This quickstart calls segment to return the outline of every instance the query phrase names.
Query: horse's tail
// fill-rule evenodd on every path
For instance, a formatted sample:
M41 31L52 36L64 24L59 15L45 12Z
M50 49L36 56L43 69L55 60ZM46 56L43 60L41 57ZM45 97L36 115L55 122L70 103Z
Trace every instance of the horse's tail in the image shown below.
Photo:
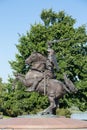
M74 88L75 88L75 87L71 80L67 78L66 74L64 72L63 76L64 74L64 81L66 85L69 89Z

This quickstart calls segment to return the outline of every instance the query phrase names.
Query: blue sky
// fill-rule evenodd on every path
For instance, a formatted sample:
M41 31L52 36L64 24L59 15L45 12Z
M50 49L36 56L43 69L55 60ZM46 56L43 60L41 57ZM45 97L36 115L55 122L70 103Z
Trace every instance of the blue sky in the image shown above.
M41 22L40 17L40 15L43 9L49 9L51 8L56 12L63 10L67 13L66 14L70 15L74 18L76 19L76 27L80 26L84 24L87 26L87 0L0 0L0 77L2 78L3 82L7 82L8 76L8 75L12 76L12 70L8 62L8 61L15 60L15 55L17 52L17 48L16 50L15 44L18 44L18 40L19 38L18 33L22 34L26 34L26 31L28 31L30 27L31 24L37 23Z

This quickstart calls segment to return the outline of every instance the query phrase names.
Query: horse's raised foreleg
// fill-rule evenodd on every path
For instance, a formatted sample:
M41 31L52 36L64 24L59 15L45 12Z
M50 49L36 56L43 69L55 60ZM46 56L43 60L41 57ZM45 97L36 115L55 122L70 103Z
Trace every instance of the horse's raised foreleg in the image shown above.
M23 85L27 86L27 84L25 78L18 76L17 78L22 84L23 82Z
M19 76L23 77L24 79L25 77L25 75L18 73L16 73L14 74L16 78Z
M20 81L22 83L24 84L22 85L28 86L29 86L29 85L26 80L24 75L17 73L19 74L15 74L16 79Z

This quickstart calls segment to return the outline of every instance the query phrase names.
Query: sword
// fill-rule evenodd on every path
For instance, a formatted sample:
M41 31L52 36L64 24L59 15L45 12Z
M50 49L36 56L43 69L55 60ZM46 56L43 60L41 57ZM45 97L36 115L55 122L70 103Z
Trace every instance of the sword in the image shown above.
M54 43L57 43L67 41L71 38L65 38L67 39L63 39L50 41L47 42L49 48L50 47L52 47L50 46Z

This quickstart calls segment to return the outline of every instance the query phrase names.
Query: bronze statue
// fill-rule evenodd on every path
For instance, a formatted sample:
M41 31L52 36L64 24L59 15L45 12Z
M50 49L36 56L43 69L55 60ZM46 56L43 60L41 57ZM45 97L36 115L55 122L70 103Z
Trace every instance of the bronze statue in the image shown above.
M36 91L45 95L47 95L50 103L50 106L42 112L40 113L43 114L55 114L56 109L58 105L58 100L64 96L67 92L70 93L76 92L77 90L72 82L67 78L65 74L64 75L64 79L65 83L62 82L55 79L54 80L53 68L55 65L54 61L51 61L51 58L43 56L42 54L35 52L31 54L25 61L25 63L30 64L31 64L31 68L27 73L25 76L20 74L15 74L16 78L17 79L21 81L27 88L27 91ZM54 52L53 53L54 55Z
M57 106L58 106L58 100L63 97L66 93L72 93L77 92L77 90L72 82L72 81L67 78L66 74L64 74L64 83L55 79L54 72L54 66L57 70L58 71L59 69L55 55L55 53L53 49L51 48L52 44L57 42L69 40L69 38L61 40L56 40L47 42L48 46L47 53L48 51L48 55L47 57L37 52L33 52L25 61L25 63L29 65L31 64L31 68L30 69L26 74L26 75L19 74L15 74L16 79L20 80L27 88L26 91L32 92L30 91L36 91L45 95L47 95L50 103L50 106L42 112L40 113L43 114L55 114Z

